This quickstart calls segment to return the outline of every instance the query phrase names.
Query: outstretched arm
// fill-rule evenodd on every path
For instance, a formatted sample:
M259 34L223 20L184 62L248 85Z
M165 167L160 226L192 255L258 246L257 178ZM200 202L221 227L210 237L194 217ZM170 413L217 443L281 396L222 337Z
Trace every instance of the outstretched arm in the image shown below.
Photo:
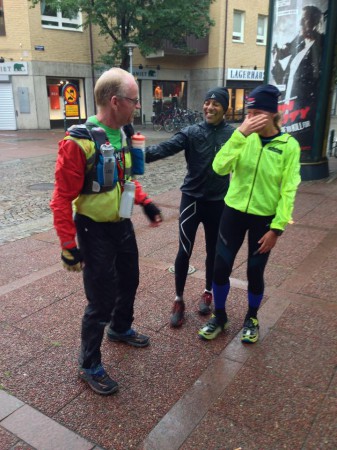
M186 134L182 132L178 132L170 139L157 145L148 146L145 150L145 159L146 163L150 163L160 159L175 155L181 151L188 148L188 138Z

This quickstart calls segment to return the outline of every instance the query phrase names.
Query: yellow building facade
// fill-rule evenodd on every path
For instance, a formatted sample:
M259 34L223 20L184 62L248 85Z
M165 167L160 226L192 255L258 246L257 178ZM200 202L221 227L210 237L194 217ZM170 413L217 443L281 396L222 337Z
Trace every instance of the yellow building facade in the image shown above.
M94 27L86 29L81 28L81 17L71 20L49 11L45 6L32 8L27 0L0 0L0 129L48 129L64 126L65 105L62 90L66 83L73 84L78 94L78 117L71 119L83 122L87 117L95 113L93 87L100 73L94 69L99 56L108 50L109 45ZM135 48L132 58L132 70L139 83L140 88L142 109L137 121L150 124L151 117L156 111L155 89L159 85L164 95L159 108L178 106L201 111L206 90L215 86L228 86L230 94L230 104L227 119L231 121L241 121L243 116L245 96L255 87L263 82L264 64L266 46L269 0L216 0L211 6L210 13L215 22L207 39L191 41L196 50L193 55L185 55L168 44L155 54L145 58Z

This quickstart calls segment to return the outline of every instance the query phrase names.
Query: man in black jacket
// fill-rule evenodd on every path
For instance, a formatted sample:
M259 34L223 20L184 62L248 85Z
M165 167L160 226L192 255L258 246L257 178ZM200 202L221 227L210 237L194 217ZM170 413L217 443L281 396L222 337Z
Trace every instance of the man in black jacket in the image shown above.
M206 279L205 290L201 297L199 304L199 314L206 315L211 312L212 294L212 282L216 243L219 225L224 203L224 197L227 191L229 182L229 176L219 176L212 170L212 163L215 156L221 147L232 135L234 128L225 122L224 116L228 108L229 100L228 90L224 87L216 87L207 92L203 107L205 122L189 126L176 133L171 139L158 145L146 147L146 162L149 163L176 154L184 149L187 166L187 173L181 188L182 194L180 206L179 229L179 248L175 263L175 282L176 296L173 307L170 323L172 327L178 327L183 324L185 307L183 296L191 256L198 227L201 222L204 226L206 246Z

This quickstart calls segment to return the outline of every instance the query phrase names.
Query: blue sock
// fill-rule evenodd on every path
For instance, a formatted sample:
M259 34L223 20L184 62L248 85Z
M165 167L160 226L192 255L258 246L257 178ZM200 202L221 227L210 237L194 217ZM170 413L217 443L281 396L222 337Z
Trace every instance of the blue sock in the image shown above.
M214 302L215 309L225 309L225 305L226 301L230 288L230 284L229 282L224 285L219 285L213 282L212 286L213 290Z
M263 298L263 293L261 294L254 294L248 291L248 311L246 317L246 319L251 318L249 317L257 318L257 313Z
M104 374L105 372L104 368L103 368L102 364L99 364L98 366L91 368L83 368L84 371L88 374L92 375L96 375L100 376Z

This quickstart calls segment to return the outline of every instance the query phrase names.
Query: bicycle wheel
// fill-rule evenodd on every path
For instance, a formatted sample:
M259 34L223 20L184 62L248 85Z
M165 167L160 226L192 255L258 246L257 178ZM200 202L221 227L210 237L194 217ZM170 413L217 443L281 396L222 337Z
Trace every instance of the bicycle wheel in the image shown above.
M153 123L153 127L154 131L161 131L163 127L162 121L161 120L157 120L156 122L156 119Z
M172 119L166 119L164 122L164 130L169 133L171 133L173 132L175 127L174 123Z
M202 113L196 113L195 118L195 122L196 124L202 122L203 122L204 118Z

